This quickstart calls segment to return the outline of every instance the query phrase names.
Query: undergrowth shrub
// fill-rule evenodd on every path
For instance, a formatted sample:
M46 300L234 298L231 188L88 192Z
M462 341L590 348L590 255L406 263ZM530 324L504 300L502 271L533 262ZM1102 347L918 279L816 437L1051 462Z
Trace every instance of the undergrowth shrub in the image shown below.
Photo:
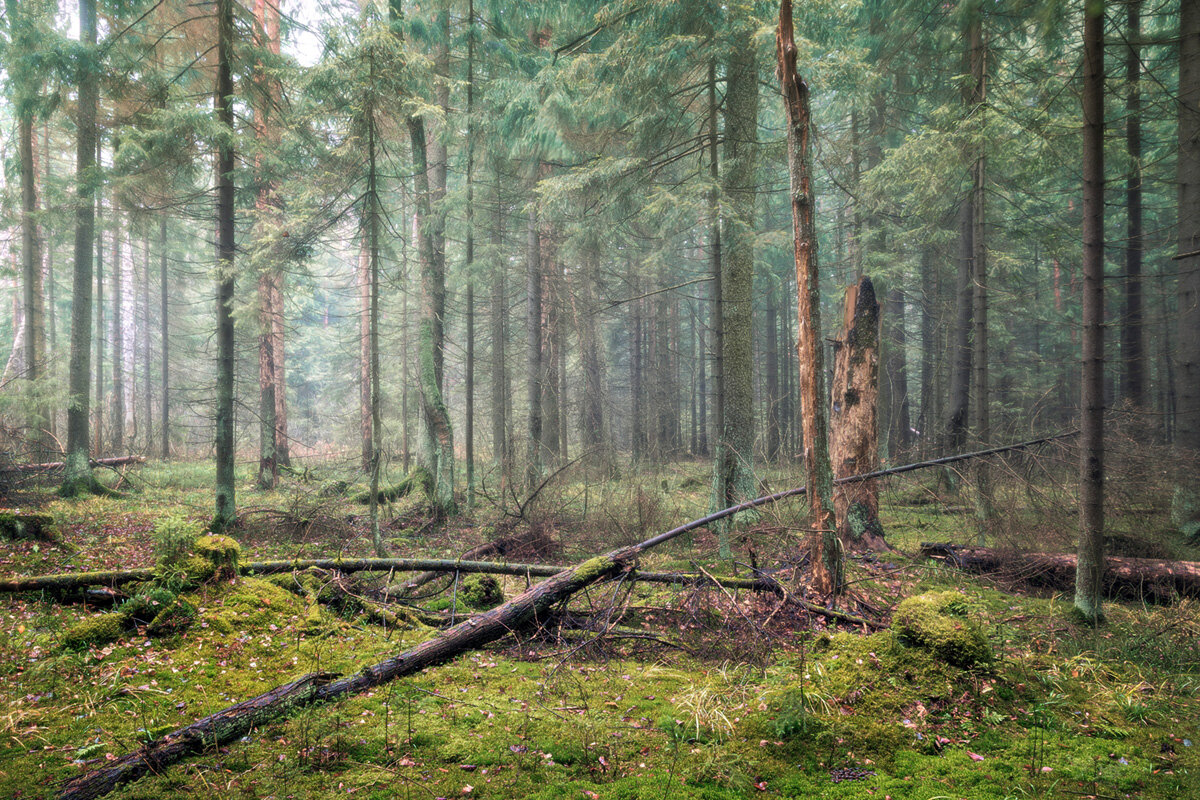
M196 540L205 532L199 522L188 519L180 515L171 515L155 521L153 533L154 549L157 563L161 566L168 567L178 564L192 553Z

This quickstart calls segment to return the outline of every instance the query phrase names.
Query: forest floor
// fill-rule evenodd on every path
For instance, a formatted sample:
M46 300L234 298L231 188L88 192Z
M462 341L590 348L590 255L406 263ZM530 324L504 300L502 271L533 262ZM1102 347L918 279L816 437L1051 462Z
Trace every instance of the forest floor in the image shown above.
M946 498L923 476L887 484L882 517L896 554L850 559L845 610L883 623L877 632L834 624L784 605L776 595L624 582L596 585L571 602L575 626L523 634L333 705L310 707L227 746L116 790L112 797L333 798L696 798L1037 798L1200 797L1200 603L1185 599L1170 605L1109 604L1106 625L1093 629L1072 622L1070 598L1032 593L908 557L922 540L977 542L964 497ZM134 624L113 641L67 646L66 631L105 610L29 595L0 595L0 797L48 797L67 780L216 710L311 671L353 672L438 633L427 625L382 626L257 577L185 589L197 616L188 630L156 637ZM153 566L166 530L210 515L212 470L193 464L150 465L129 474L128 497L60 501L47 490L27 489L7 503L54 514L59 542L0 541L0 576ZM707 510L708 472L701 463L687 463L604 482L552 484L516 525L536 532L517 561L569 564L700 516ZM288 478L279 492L255 493L248 472L239 485L242 560L372 555L364 506L321 495L328 484ZM646 554L643 568L728 573L792 565L776 575L802 595L803 501L769 509L734 532L735 565L717 560L715 537L702 531ZM900 599L929 591L955 592L996 653L991 665L955 667L899 637L886 623ZM410 498L386 508L388 546L397 556L454 557L494 535L505 501L494 498L448 526L433 529ZM988 541L1041 550L1068 548L1074 523L1049 482L1034 480L1004 490L1002 521ZM1163 512L1145 508L1113 516L1114 545L1166 527ZM452 579L423 586L421 604L427 611L465 613ZM508 597L526 588L524 578L500 580ZM1174 557L1197 558L1196 550L1159 542ZM795 474L769 475L772 489L790 486ZM618 619L621 625L600 636L596 628ZM368 592L371 578L355 579L355 590Z

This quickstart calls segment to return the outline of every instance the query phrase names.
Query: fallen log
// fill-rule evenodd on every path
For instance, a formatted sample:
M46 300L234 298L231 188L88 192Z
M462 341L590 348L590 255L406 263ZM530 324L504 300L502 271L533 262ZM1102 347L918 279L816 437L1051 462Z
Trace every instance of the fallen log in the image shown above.
M0 472L16 473L33 472L49 472L63 470L67 463L63 461L28 464L17 464L0 468ZM145 463L144 456L128 456L112 457L96 459L90 459L89 463L93 467L114 467Z
M1076 559L1075 554L1029 553L974 547L959 547L951 543L921 543L919 556L943 561L967 572L992 576L999 579L1059 591L1073 591L1075 583ZM1102 582L1106 595L1115 598L1169 602L1182 596L1193 597L1200 596L1200 562L1121 557L1107 557Z
M345 573L370 572L415 571L420 570L442 573L483 573L533 578L555 576L570 566L411 558L364 558L360 559L318 559L247 562L239 565L239 572L244 575L268 575L308 569L319 569ZM92 586L116 587L127 583L150 580L156 576L153 567L126 570L68 573L0 579L0 592L45 592L56 594L72 592ZM728 588L758 591L776 591L777 584L767 578L713 577L693 573L634 571L631 578L648 582L687 585L719 584Z

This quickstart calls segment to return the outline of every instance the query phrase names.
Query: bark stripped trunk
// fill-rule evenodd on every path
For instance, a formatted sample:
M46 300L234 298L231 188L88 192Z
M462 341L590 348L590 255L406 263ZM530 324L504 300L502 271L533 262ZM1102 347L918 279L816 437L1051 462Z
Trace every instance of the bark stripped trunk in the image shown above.
M819 276L814 219L815 199L811 182L809 89L796 72L797 54L793 29L791 0L781 0L777 36L778 72L782 87L787 124L788 153L798 298L800 389L805 447L805 464L811 512L810 522L814 531L812 550L813 586L818 593L829 596L838 594L842 587L842 556L832 506L833 478L828 447L824 355L821 337L819 298Z
M1082 202L1083 231L1082 363L1080 477L1080 529L1074 603L1076 611L1086 619L1095 622L1102 618L1101 604L1104 564L1103 539L1104 415L1104 349L1103 326L1104 304L1104 174L1103 141L1104 126L1103 3L1088 3L1084 20L1083 148L1082 152L1083 186Z
M878 468L878 397L880 310L870 278L863 276L858 285L848 288L845 300L845 317L843 333L834 343L835 362L832 391L830 448L835 477L840 478L872 471ZM879 516L877 482L869 481L842 485L834 489L833 501L838 534L845 549L888 550Z

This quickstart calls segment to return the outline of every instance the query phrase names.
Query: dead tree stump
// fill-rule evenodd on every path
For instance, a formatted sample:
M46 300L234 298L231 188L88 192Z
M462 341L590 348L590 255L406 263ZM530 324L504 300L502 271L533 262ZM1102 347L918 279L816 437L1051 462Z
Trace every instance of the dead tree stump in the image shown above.
M831 455L835 479L878 470L878 389L880 310L870 278L864 276L858 285L849 287L846 294L843 331L834 343L835 364L831 395ZM837 530L845 549L889 550L878 515L878 488L876 480L837 484L833 495Z

